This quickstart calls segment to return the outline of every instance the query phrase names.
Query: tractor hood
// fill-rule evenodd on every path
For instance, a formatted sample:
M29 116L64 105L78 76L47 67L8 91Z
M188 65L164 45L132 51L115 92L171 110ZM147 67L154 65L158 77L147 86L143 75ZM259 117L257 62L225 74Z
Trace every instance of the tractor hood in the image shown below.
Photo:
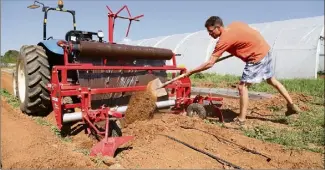
M64 53L63 49L61 49L63 48L59 46L58 47L57 42L61 40L62 39L52 39L50 40L45 40L38 43L39 46L43 46L47 51L51 51L51 52L59 55L63 55Z

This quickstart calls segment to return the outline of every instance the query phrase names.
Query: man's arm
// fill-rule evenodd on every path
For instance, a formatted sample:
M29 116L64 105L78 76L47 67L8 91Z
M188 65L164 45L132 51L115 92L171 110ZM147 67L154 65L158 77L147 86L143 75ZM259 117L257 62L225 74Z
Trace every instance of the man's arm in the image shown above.
M208 61L202 64L196 68L192 70L187 73L185 73L189 76L195 73L197 73L208 69L212 67L225 51L229 48L231 44L227 42L220 40L216 45L216 46L213 52Z
M206 70L212 67L213 67L213 66L220 56L221 55L212 54L209 60L206 62L202 64L195 69L192 70L188 73L192 74Z

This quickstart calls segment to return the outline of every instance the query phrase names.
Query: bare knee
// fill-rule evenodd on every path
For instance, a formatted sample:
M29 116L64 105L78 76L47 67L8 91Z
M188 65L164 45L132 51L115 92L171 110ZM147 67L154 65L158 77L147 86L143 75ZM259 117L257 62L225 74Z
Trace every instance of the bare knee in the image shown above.
M244 93L242 92L245 92L246 89L247 91L247 89L250 85L250 84L242 82L238 85L238 90L240 95Z
M269 85L276 86L277 84L277 80L273 77L266 80L266 81Z
M239 84L238 87L237 87L240 94L242 93L244 86L243 88L244 85L243 84Z

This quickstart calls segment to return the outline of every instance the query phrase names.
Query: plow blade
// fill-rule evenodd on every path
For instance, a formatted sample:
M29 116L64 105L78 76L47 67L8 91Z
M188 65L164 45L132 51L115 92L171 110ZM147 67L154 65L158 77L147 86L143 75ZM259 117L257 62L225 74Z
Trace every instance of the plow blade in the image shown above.
M116 149L120 146L124 144L133 139L133 136L125 136L121 137L112 137L105 139L105 138L95 145L91 150L90 156L95 156L99 155L106 156L114 157Z

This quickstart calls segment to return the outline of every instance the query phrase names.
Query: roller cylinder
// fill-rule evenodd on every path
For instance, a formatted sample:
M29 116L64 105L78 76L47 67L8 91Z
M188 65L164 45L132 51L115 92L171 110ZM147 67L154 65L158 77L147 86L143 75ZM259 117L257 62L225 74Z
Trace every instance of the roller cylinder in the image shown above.
M78 51L79 51L79 56L82 57L107 57L108 59L123 60L133 60L137 59L156 60L170 60L173 56L174 55L172 51L173 50L158 48L148 47L119 44L115 44L103 43L95 42L81 41L80 43L73 46L73 50Z
M76 112L72 113L67 113L63 115L63 121L64 123L78 121L82 120L82 112ZM175 100L166 100L168 101L164 101L156 102L156 107L158 108L162 108L170 106L174 106L175 104ZM121 106L116 109L116 112L125 113L127 109L127 106Z
M68 113L63 115L63 120L64 124L66 122L72 122L82 120L82 112L75 112L73 113Z

